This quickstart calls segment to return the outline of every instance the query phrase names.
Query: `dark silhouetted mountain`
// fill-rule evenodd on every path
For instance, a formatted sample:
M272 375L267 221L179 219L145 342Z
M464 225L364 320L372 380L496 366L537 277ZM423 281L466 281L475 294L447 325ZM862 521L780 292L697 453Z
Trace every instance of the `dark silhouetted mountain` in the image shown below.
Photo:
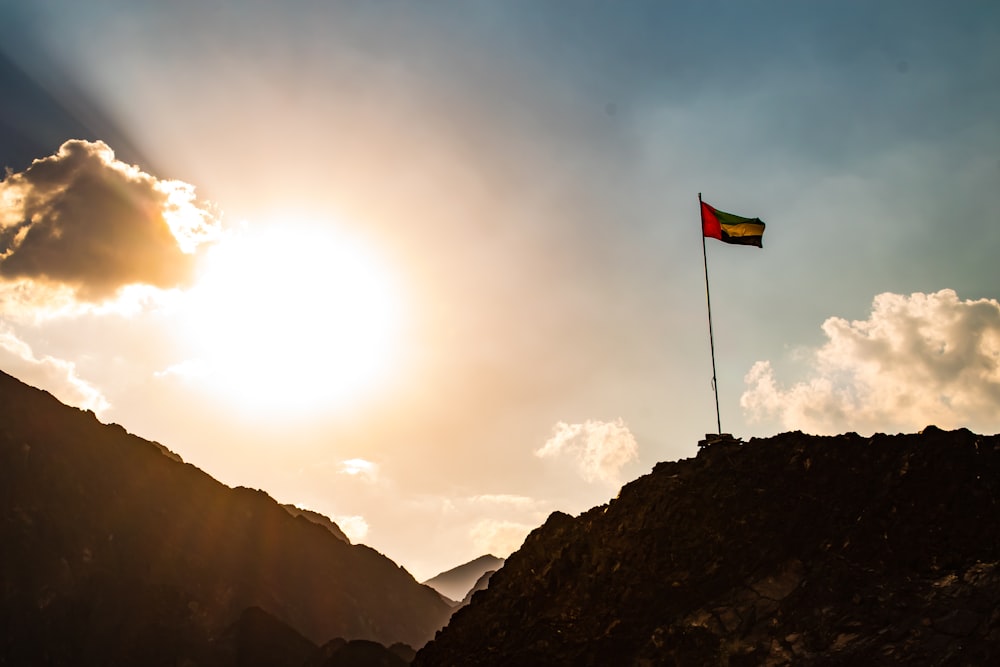
M213 643L212 663L220 665L232 665L236 667L301 667L320 651L317 646L290 627L258 607L252 607L245 609L235 624Z
M485 572L496 570L503 566L504 560L492 555L484 555L464 564L441 573L423 582L424 584L432 587L451 600L456 601L461 601L477 583Z
M101 424L93 414L64 406L51 396L0 372L0 663L23 665L208 665L224 644L223 635L261 620L248 607L257 607L317 645L334 636L420 646L449 618L451 610L435 590L417 583L405 570L369 547L345 543L324 526L290 514L263 491L227 487L196 468L167 456L160 446L127 433L121 426Z
M364 640L352 640L336 639L323 646L318 655L314 655L308 662L302 664L302 667L405 667L409 665L415 654L411 647L401 644L396 644L388 648L378 643Z
M402 659L408 665L412 662L416 654L416 650L412 647L406 644L401 643L397 643L388 647L389 651L390 651Z
M281 506L293 516L301 516L306 519L326 528L336 537L345 542L350 543L350 540L337 524L323 514L313 511L300 508L292 504L284 504Z
M692 459L656 465L652 472L624 486L615 500L577 516L553 513L491 579L488 589L477 594L415 658L413 667L584 665L648 666L661 665L1000 665L1000 437L927 428L920 435L819 437L790 432L767 439L711 444Z

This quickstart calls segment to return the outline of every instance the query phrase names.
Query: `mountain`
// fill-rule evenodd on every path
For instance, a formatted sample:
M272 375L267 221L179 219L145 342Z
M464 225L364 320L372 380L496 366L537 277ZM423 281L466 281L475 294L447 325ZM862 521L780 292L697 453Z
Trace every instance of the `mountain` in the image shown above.
M262 609L253 606L244 611L237 622L225 632L219 641L213 643L214 650L208 664L238 667L401 667L410 664L416 653L411 646L399 643L386 647L370 640L348 640L336 638L319 647Z
M342 541L350 543L349 539L339 526L334 522L323 514L310 510L299 508L292 504L283 504L282 506L287 512L293 516L301 516L306 519L324 527L330 531L333 535Z
M486 573L497 570L503 566L504 560L492 555L484 555L464 564L441 573L423 582L424 584L432 587L451 600L462 601L466 596Z
M452 610L435 590L417 583L405 570L369 547L347 543L313 520L293 516L263 491L227 487L153 443L127 433L121 426L101 424L92 413L67 407L48 394L0 373L0 586L0 664L73 664L214 665L210 657L220 652L248 608L257 608L318 646L334 637L421 646L446 622ZM273 633L277 641L291 634Z
M496 570L490 570L483 573L466 594L466 596L460 601L459 606L464 606L470 603L473 596L478 592L487 588L489 584L489 582Z
M657 464L652 472L624 486L615 500L575 517L555 512L523 545L437 636L417 653L413 667L585 665L653 666L658 665L1000 665L1000 437L927 427L921 434L819 437L795 432L747 442L724 441L706 446L693 459Z
M226 630L218 640L213 642L212 664L245 667L301 667L319 653L319 647L290 627L258 607L249 607L243 611L235 624Z
M322 648L318 654L305 663L300 663L299 667L405 667L409 665L415 653L411 647L398 644L388 648L378 643L365 640L355 640L347 641L339 639L330 642Z

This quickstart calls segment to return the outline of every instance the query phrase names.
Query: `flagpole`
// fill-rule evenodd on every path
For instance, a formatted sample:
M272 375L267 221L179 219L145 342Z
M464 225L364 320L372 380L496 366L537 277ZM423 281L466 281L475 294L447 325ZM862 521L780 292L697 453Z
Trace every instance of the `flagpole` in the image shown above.
M714 340L711 311L709 283L707 263L707 254L704 230L703 226L701 235L703 250L703 255L706 286L706 298L708 313L708 319L710 339L710 346L712 362L712 386L715 399L715 403L717 416L717 431L720 436L722 432L721 425L721 419L717 386L716 369L716 365L714 351ZM702 196L700 192L698 193L699 207L699 215L703 225L704 221L702 211Z

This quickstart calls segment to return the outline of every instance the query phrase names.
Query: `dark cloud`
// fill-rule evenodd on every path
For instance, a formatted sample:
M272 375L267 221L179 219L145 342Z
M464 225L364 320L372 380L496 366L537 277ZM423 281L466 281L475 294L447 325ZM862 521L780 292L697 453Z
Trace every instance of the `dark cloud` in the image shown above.
M74 140L65 142L55 155L34 161L23 173L10 173L0 186L0 276L9 279L23 278L72 286L80 299L95 301L112 296L120 287L131 284L147 284L164 289L183 285L190 279L193 266L193 247L210 236L218 223L211 211L194 200L193 188L181 182L160 180L118 160L106 143Z

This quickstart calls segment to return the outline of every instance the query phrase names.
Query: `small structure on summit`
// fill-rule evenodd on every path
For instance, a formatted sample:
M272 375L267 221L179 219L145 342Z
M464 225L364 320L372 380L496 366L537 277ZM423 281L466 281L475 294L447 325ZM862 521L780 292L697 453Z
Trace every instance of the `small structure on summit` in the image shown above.
M698 444L699 450L713 445L722 443L725 444L734 444L738 445L743 443L742 439L734 437L732 434L726 433L707 433L705 439L699 440Z

